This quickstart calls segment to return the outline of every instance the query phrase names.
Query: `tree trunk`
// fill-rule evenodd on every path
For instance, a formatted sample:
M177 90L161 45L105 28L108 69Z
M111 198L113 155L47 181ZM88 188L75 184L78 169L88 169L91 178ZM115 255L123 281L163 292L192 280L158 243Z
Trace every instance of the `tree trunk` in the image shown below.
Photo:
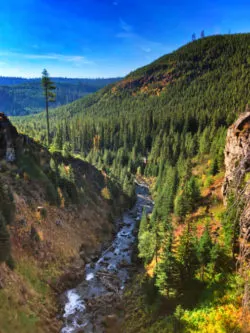
M50 136L49 121L48 105L48 92L47 87L45 93L46 107L46 111L47 127L47 142L49 148L50 142Z

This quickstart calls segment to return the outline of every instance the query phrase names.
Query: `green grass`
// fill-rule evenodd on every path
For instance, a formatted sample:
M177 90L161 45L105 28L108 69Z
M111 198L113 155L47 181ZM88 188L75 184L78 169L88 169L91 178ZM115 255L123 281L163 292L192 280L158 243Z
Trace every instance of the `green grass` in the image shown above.
M36 326L39 321L38 317L32 312L27 312L18 305L17 300L14 299L14 295L8 296L3 289L0 292L0 333L33 333L38 331Z
M39 270L35 263L31 260L20 259L17 263L16 268L17 272L29 283L31 288L35 290L42 298L45 298L49 290L49 289L48 285L44 282L42 281Z

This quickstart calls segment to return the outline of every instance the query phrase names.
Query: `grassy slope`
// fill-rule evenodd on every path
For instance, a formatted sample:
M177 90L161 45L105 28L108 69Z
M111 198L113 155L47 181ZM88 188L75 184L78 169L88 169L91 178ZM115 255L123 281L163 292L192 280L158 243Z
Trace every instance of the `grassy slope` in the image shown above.
M83 262L79 257L79 247L87 256L99 249L102 243L110 238L113 230L112 217L120 211L114 207L121 207L126 201L117 188L113 203L102 196L102 189L106 187L108 179L93 167L86 163L75 159L64 159L58 154L53 158L64 165L67 172L67 164L71 164L77 181L79 204L66 203L70 199L61 191L56 189L48 174L48 166L52 156L41 147L34 143L30 143L18 157L17 165L7 165L1 160L0 182L11 190L14 199L16 210L14 221L9 229L11 236L12 253L16 267L13 272L4 264L0 264L0 281L2 289L0 289L0 333L58 332L61 325L61 321L55 318L58 308L56 302L56 293L76 284L83 271ZM54 196L57 190L60 192L60 205L53 204ZM44 215L37 211L37 206L43 207ZM36 235L32 238L31 227L36 229ZM20 169L23 173L19 177ZM56 225L59 220L61 225Z

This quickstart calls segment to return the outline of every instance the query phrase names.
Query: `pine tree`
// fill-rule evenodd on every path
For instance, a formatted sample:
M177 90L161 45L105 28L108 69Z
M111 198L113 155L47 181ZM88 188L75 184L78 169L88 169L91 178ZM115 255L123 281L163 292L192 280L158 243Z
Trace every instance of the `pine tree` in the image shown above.
M202 281L204 279L204 275L205 267L211 260L211 251L213 246L209 230L209 227L207 223L201 237L198 243L197 250L197 254L199 262L201 266L201 277Z
M180 270L181 280L183 286L187 283L188 283L194 278L195 272L198 267L198 262L196 250L196 241L192 233L190 222L189 222L183 233L180 237L180 241L177 250L177 256Z
M49 102L51 102L55 101L55 93L53 92L56 88L54 84L49 77L49 74L45 68L42 73L42 86L44 90L45 102L46 111L47 129L47 141L48 147L50 144L50 135L49 116L49 112L48 110Z
M156 245L156 239L155 234L148 230L147 230L143 233L142 233L138 240L139 240L138 245L139 254L138 256L144 260L144 264L148 264L153 257L155 253Z
M178 287L179 283L179 273L176 260L174 256L172 247L173 245L173 238L172 231L170 231L164 243L162 251L156 269L156 280L155 285L159 288L159 292L163 295L167 295L169 297L171 293L175 293Z
M69 157L72 151L72 147L70 142L65 142L63 145L62 155L67 158Z
M186 199L183 193L179 193L176 197L175 202L175 206L174 211L176 215L182 219L185 217L188 211L188 207L187 204Z
M214 176L215 175L217 174L219 170L218 161L216 157L212 160L212 162L210 168L210 169L209 173Z
M184 191L187 202L188 210L189 214L194 209L198 202L200 198L200 191L199 186L195 177L193 176L191 176L191 177L186 184L185 187Z

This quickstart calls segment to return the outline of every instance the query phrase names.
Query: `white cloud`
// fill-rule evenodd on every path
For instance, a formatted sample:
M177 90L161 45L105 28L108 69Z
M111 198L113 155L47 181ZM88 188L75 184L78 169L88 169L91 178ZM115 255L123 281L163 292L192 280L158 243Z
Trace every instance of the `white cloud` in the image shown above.
M88 60L86 57L78 55L66 55L54 53L48 54L32 54L12 52L1 52L0 50L0 56L5 57L16 57L24 59L37 60L52 60L56 61L69 62L77 64L93 64L93 61Z
M120 27L123 31L127 32L131 32L133 29L131 25L130 25L122 19L120 17Z
M119 32L121 33L117 33L116 36L118 38L127 39L132 38L136 38L137 35L133 33L123 32Z
M147 53L149 53L153 50L151 48L146 46L145 48L145 46L141 46L141 50Z
M148 54L156 50L159 51L163 52L165 51L165 47L162 43L153 41L139 35L139 34L123 29L124 31L120 32L116 34L116 38L124 39L134 47L147 54Z

